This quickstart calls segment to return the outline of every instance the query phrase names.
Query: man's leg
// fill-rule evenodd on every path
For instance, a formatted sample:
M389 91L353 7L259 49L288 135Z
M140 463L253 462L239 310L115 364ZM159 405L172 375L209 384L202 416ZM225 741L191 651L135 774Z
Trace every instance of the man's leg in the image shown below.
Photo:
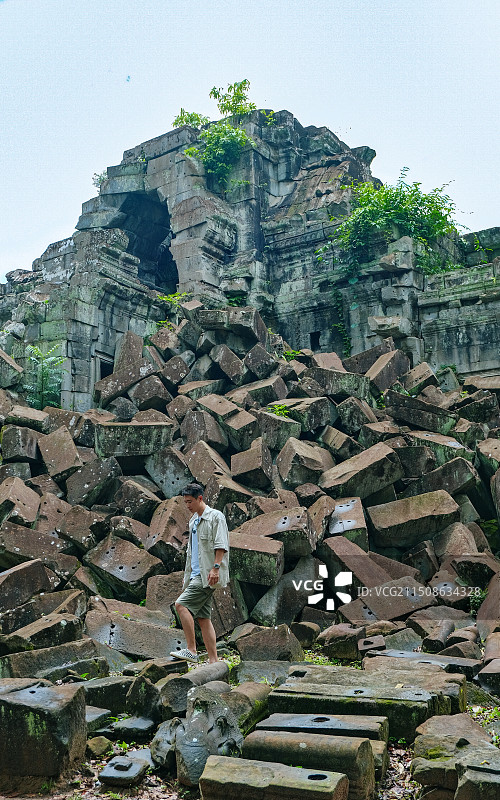
M186 640L186 644L187 648L191 653L196 654L196 644L194 622L191 612L184 606L176 602L175 607L181 623Z
M210 618L206 617L204 618L197 617L204 643L206 648L210 663L218 662L218 659L216 647L216 637L214 628Z

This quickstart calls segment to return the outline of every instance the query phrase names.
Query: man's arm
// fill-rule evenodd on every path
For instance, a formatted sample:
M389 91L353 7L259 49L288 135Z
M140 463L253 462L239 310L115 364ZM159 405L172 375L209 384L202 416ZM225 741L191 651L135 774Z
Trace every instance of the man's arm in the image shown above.
M210 587L218 583L219 577L219 569L214 567L209 571L208 580ZM220 564L226 550L217 548L214 552L214 564Z

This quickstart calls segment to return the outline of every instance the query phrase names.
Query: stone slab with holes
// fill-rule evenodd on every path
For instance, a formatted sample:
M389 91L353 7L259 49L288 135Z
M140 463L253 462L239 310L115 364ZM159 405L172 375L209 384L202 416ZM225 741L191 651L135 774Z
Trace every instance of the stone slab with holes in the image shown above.
M349 784L347 776L340 773L287 766L280 763L266 762L212 755L208 758L199 784L203 800L225 800L229 797L245 797L245 800L262 800L267 797L277 800L347 800Z

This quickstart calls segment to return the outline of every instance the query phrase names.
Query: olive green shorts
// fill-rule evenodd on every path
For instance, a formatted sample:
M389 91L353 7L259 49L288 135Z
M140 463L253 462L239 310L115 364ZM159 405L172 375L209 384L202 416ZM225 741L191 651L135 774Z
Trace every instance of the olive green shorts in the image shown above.
M176 603L180 604L187 608L195 618L210 618L215 588L209 587L203 588L201 576L196 576L190 580L190 583L177 599Z

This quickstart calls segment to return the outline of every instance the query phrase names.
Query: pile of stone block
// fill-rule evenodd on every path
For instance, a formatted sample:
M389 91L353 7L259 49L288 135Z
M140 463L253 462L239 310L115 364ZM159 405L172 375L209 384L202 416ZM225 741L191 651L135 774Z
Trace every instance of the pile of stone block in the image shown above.
M131 332L125 333L116 352L114 372L95 385L95 407L85 412L29 408L12 386L18 372L11 364L12 382L0 391L2 461L0 475L0 741L21 740L36 756L14 758L8 747L0 747L0 778L6 785L28 775L54 776L83 757L87 735L150 742L153 767L174 771L186 785L200 784L205 799L226 796L243 776L261 775L265 761L269 797L278 783L306 797L368 798L387 767L387 735L412 739L429 718L462 714L473 686L500 696L500 542L492 524L481 529L478 521L495 519L500 510L500 377L474 377L460 386L453 373L437 376L426 363L413 367L390 339L343 362L335 353L291 352L281 337L269 333L255 308L209 308L193 301L181 305L181 323L162 328L146 342ZM230 689L226 664L203 666L187 673L187 664L167 656L186 645L172 609L182 583L189 515L180 492L192 480L204 484L206 503L224 512L230 529L230 586L216 590L213 617L216 634L242 657L233 674L241 686ZM149 764L109 764L108 783L140 780ZM312 646L330 659L363 664L363 672L348 666L314 666L304 662L304 649ZM237 774L228 765L220 779L219 760L243 756ZM184 746L190 735L200 744L195 754Z

